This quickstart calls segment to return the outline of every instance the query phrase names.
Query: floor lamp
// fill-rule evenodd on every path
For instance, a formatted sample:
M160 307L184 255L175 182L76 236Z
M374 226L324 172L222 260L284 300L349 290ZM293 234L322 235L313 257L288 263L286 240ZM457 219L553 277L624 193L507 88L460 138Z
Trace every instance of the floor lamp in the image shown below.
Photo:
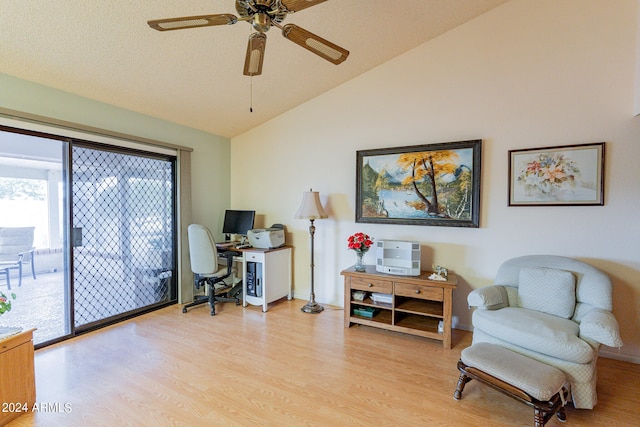
M324 308L315 301L314 278L314 237L315 231L314 220L327 218L328 216L323 209L320 200L318 191L315 192L310 189L308 192L304 192L302 202L294 218L303 219L309 219L310 221L309 231L311 239L311 289L309 302L300 309L306 313L320 313Z

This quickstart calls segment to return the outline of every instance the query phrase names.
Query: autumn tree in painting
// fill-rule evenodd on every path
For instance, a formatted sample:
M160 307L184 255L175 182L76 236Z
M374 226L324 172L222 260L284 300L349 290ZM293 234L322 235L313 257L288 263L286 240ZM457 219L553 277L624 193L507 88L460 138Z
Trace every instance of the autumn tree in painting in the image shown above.
M459 166L457 162L459 156L456 152L449 150L444 150L440 151L416 152L401 154L397 161L398 166L408 173L401 184L410 186L424 205L424 210L430 215L439 215L442 213L438 199L437 184L437 180L445 175L456 176L459 172Z

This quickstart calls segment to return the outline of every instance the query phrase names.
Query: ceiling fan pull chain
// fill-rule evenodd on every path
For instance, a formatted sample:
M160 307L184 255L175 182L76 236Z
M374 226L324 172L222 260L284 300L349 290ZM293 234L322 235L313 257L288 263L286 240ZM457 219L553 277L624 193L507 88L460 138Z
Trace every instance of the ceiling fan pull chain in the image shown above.
M250 113L253 113L253 73L249 73L250 81L250 107L249 109ZM249 33L250 35L253 33L253 29L250 27Z
M250 76L250 113L254 112L253 111L252 105L253 103L253 76Z

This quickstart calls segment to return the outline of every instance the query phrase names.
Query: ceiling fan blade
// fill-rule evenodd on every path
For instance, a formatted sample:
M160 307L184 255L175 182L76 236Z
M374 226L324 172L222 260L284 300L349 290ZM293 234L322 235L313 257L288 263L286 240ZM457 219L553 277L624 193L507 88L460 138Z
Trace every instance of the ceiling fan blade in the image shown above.
M340 64L348 57L349 51L326 40L294 24L288 24L282 27L283 36L306 49L335 64Z
M316 5L327 0L282 0L282 2L288 11L292 12L296 12L309 7Z
M237 17L231 14L215 14L211 15L205 15L184 17L163 19L151 20L147 22L150 27L159 31L163 31L201 27L223 25L230 25L234 24L238 21Z
M261 75L262 69L264 56L264 52L266 44L266 34L258 32L250 34L246 54L243 74L249 76Z

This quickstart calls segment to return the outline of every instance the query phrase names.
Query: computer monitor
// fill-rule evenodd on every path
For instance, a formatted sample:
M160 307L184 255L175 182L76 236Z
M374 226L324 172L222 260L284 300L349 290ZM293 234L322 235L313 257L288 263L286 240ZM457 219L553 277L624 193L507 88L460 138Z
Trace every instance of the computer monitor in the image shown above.
M225 239L229 240L231 234L237 234L245 236L247 235L248 231L252 229L254 225L255 211L251 210L226 210L224 218L223 229L222 231L225 235Z

